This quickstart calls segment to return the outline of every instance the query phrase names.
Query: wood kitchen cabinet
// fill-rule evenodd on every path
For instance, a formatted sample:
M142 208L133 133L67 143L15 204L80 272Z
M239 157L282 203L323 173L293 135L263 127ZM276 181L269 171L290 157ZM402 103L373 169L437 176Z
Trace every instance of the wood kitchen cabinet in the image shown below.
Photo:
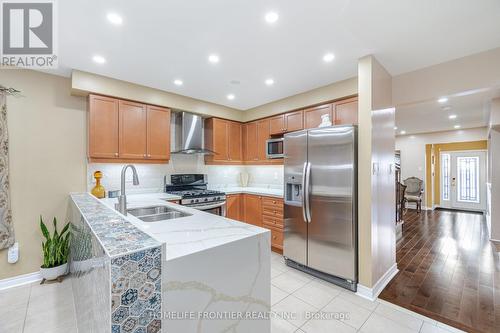
M339 101L334 103L334 109L335 124L340 125L353 125L351 124L358 125L358 99L359 98L355 97L344 100Z
M306 129L316 128L320 125L322 121L321 116L328 114L333 124L335 124L335 119L333 109L333 104L327 104L323 105L304 110L304 121Z
M236 220L242 220L242 212L243 208L242 199L242 195L240 194L228 194L230 195L226 195L226 217Z
M251 122L243 125L243 140L244 162L255 162L259 160L258 150L258 146L257 142L258 138L257 122Z
M304 114L302 110L291 112L276 116L270 118L270 135L278 135L304 129L304 120L303 118Z
M94 95L89 95L89 114L88 153L90 157L95 158L111 159L118 158L119 154L119 111L118 100L112 98Z
M209 118L205 120L205 144L206 148L215 152L215 155L205 155L205 161L210 164L235 164L242 163L243 159L242 146L242 124L237 122L216 118Z
M119 157L127 159L140 159L147 158L147 116L146 105L127 101L119 101L119 116L120 122L119 133Z
M270 138L270 119L264 119L257 122L257 154L259 162L264 162L268 161L271 162L271 160L267 159L267 145L266 141Z
M243 194L243 201L244 209L243 208L244 215L244 219L243 217L244 222L258 226L262 226L262 211L261 196L257 195L247 194Z
M147 105L139 103L95 95L89 95L89 125L88 129L89 145L88 153L90 162L107 162L126 163L130 162L143 163L163 163L169 160L170 156L170 109Z
M152 106L147 106L147 158L155 160L170 160L170 123L171 113L169 109Z

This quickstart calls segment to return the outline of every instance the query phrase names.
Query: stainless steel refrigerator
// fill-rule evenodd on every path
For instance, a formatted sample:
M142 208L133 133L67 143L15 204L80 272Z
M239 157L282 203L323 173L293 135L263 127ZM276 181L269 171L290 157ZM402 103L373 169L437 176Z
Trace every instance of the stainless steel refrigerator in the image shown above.
M285 217L284 242L284 255L287 265L301 270L356 292L358 278L357 247L357 126L332 126L289 133L284 136Z

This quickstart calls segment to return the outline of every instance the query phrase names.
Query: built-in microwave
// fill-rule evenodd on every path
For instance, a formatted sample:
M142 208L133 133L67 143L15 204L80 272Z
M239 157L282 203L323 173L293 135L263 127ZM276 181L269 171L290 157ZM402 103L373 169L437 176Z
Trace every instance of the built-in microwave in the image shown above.
M270 139L266 141L266 155L268 159L282 158L285 156L283 155L284 149L284 139L282 138L278 138L276 139Z

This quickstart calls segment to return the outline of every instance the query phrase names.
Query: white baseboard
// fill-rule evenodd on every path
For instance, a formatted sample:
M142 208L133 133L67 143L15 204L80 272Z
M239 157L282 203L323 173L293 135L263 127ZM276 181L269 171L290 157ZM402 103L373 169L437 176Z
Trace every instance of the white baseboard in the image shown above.
M0 280L0 290L8 289L14 287L24 285L43 280L39 272L34 272L32 273L17 276L10 278Z
M357 289L357 295L366 299L373 301L377 299L379 295L387 285L392 279L399 271L395 262L394 264L375 284L372 289L368 287L358 284Z

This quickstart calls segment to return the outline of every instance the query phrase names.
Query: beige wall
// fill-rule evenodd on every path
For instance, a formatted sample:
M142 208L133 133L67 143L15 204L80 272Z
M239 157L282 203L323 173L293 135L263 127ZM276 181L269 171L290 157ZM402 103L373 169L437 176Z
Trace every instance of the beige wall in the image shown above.
M358 84L357 77L356 77L341 81L292 96L257 107L244 111L244 121L250 121L293 110L303 108L309 106L350 96L357 95L358 91Z
M243 121L244 111L237 110L220 105L176 94L132 83L73 69L71 81L72 93L75 95L87 96L89 92L147 103L195 113L202 115L219 117L239 121Z
M360 59L358 69L359 102L358 167L358 237L359 245L359 281L361 285L372 289L377 282L395 263L394 194L394 176L391 172L391 165L394 161L394 109L382 110L391 106L392 102L392 82L391 77L372 55Z
M0 84L19 89L25 97L17 98L8 96L8 121L10 144L10 177L13 221L17 239L20 247L20 260L15 264L7 264L7 250L0 251L0 279L38 271L41 261L39 218L40 213L48 222L56 216L61 224L65 222L68 196L69 191L85 191L86 157L86 98L70 96L71 81L68 79L32 71L16 70L0 70Z

